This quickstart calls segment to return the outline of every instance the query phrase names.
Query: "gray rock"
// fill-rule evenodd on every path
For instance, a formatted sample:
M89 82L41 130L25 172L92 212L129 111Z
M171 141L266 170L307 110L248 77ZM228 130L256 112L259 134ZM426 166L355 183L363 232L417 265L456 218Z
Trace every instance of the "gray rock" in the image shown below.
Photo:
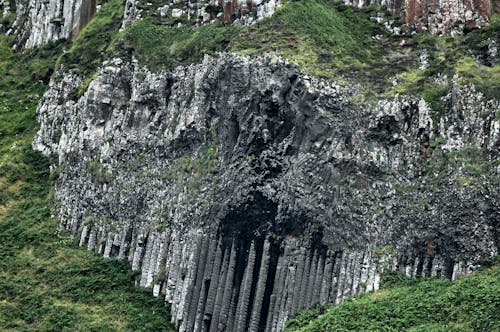
M137 284L148 287L171 303L172 319L182 331L260 330L281 331L287 319L315 303L339 303L351 295L379 289L381 272L396 269L410 276L442 276L452 280L473 270L481 259L498 254L498 236L495 229L499 214L495 167L484 169L475 185L459 184L467 174L465 165L449 172L436 190L428 181L435 179L423 166L448 154L471 149L482 153L477 162L498 158L500 124L494 113L500 108L497 100L490 100L455 77L456 87L443 99L450 107L439 116L432 112L424 101L405 96L357 106L349 101L352 87L343 87L304 76L295 67L275 57L252 58L223 54L213 57L206 56L201 64L178 67L169 72L153 73L135 63L117 59L106 62L83 96L76 101L62 99L82 82L78 74L56 74L36 113L41 126L32 145L43 153L57 156L58 179L55 184L55 202L62 227L69 229L81 245L109 257L128 258L134 270L142 270ZM441 144L430 146L439 137Z

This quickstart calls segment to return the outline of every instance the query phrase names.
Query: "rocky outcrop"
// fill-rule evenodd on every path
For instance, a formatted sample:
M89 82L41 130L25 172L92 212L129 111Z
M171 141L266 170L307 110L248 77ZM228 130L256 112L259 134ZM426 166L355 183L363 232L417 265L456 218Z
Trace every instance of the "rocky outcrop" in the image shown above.
M498 8L495 7L495 0L481 0L477 1L469 0L435 0L431 1L413 0L376 0L372 1L356 0L344 0L345 4L359 7L363 7L371 5L378 6L384 6L393 13L401 17L401 22L413 30L426 30L436 34L451 34L456 33L460 34L468 30L485 26L493 12L498 12Z
M1 0L0 3L0 12L2 15L2 17L6 17L11 14L11 9L10 2L6 0Z
M404 29L421 31L426 30L436 34L460 34L465 31L484 26L488 23L490 16L497 10L494 1L486 0L477 1L465 0L422 1L418 0L397 1L391 0L376 0L372 1L344 0L344 4L361 8L369 6L374 6L385 8L394 16L399 17ZM209 0L194 2L171 1L157 6L150 2L145 6L136 0L127 0L124 23L124 28L140 18L142 13L155 13L158 17L174 24L184 24L188 23L195 24L215 23L224 24L247 24L268 16L272 15L280 3L274 0L261 0L243 1ZM386 17L381 11L375 19L391 26L391 32L400 33L401 29L393 27L394 17Z
M145 14L149 14L154 13L159 20L175 25L184 24L194 24L198 25L210 23L230 25L231 24L250 24L263 18L271 16L280 5L280 0L251 0L247 1L225 0L202 0L194 2L190 1L185 1L169 0L158 4L148 3L144 4L137 0L126 0L125 11L123 26L124 28L138 20Z
M409 276L441 276L452 279L471 271L481 259L498 253L499 195L497 189L500 170L495 162L500 144L500 120L494 113L500 106L497 100L489 100L458 79L442 102L449 106L443 113L433 112L423 100L402 96L369 105L350 102L354 87L345 88L304 76L294 66L274 57L250 58L224 54L206 58L199 64L178 67L169 72L153 73L133 61L117 59L106 62L83 96L76 100L65 99L82 81L77 72L56 75L37 112L41 127L32 145L46 154L59 156L52 171L55 178L55 203L60 221L82 245L107 257L128 258L134 270L141 270L139 285L150 287L172 304L172 320L184 331L281 331L288 317L315 303L339 302L351 295L379 288L381 271L398 270Z
M47 1L37 0L30 1L26 0L17 0L15 9L16 17L7 33L16 36L16 43L14 47L17 49L36 47L47 43L61 39L70 39L76 37L81 30L90 20L93 16L96 10L96 0L79 0L71 1L51 0Z

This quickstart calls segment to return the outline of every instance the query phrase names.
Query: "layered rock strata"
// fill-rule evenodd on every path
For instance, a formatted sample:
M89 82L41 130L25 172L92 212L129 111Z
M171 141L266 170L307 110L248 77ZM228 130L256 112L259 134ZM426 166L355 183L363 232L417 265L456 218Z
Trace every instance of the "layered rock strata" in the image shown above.
M356 105L349 100L356 87L344 88L303 76L295 67L275 57L251 58L220 54L216 57L206 56L201 64L177 67L171 72L152 73L134 61L115 59L106 63L78 101L65 99L82 81L77 72L56 75L36 112L41 125L33 147L59 158L54 168L56 208L62 224L82 245L107 257L128 258L134 270L142 271L137 284L150 287L172 305L172 319L182 331L282 331L286 319L315 303L339 302L353 294L378 289L382 271L398 270L409 276L441 276L452 279L471 271L481 259L498 253L499 195L493 180L500 172L498 165L485 170L481 182L462 183L463 169L447 173L448 180L435 190L421 166L465 149L480 151L488 158L497 158L500 144L500 120L494 116L499 107L498 100L488 100L470 86L455 84L444 99L449 107L445 113L434 114L423 100L401 96L391 100L381 100L375 105Z

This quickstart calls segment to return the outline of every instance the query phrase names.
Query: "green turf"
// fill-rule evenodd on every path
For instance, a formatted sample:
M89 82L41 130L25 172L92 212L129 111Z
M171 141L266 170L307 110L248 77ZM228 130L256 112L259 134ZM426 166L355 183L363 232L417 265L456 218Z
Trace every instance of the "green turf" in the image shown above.
M497 261L493 266L453 282L441 279L425 279L409 280L403 277L395 278L382 289L376 292L368 293L354 297L336 306L318 306L311 310L303 312L287 323L287 331L313 332L326 331L446 331L500 331L500 272Z

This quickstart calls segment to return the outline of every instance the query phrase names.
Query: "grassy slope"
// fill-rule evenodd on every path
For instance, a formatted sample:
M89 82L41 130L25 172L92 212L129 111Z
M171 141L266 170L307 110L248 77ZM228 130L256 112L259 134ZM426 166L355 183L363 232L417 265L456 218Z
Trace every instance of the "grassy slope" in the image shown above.
M65 232L58 230L56 220L51 218L50 188L48 160L30 147L36 129L35 112L37 101L45 89L57 56L64 45L52 45L23 54L13 54L8 46L9 41L0 35L0 331L141 331L170 331L168 308L161 299L153 298L150 291L133 287L134 274L126 262L99 258L94 253L85 251L76 247Z
M287 325L287 331L305 332L334 331L430 331L500 331L500 272L498 264L490 268L460 279L455 282L438 279L403 280L393 284L377 292L365 294L350 299L337 306L317 307L312 310L303 312L293 320L289 321Z

